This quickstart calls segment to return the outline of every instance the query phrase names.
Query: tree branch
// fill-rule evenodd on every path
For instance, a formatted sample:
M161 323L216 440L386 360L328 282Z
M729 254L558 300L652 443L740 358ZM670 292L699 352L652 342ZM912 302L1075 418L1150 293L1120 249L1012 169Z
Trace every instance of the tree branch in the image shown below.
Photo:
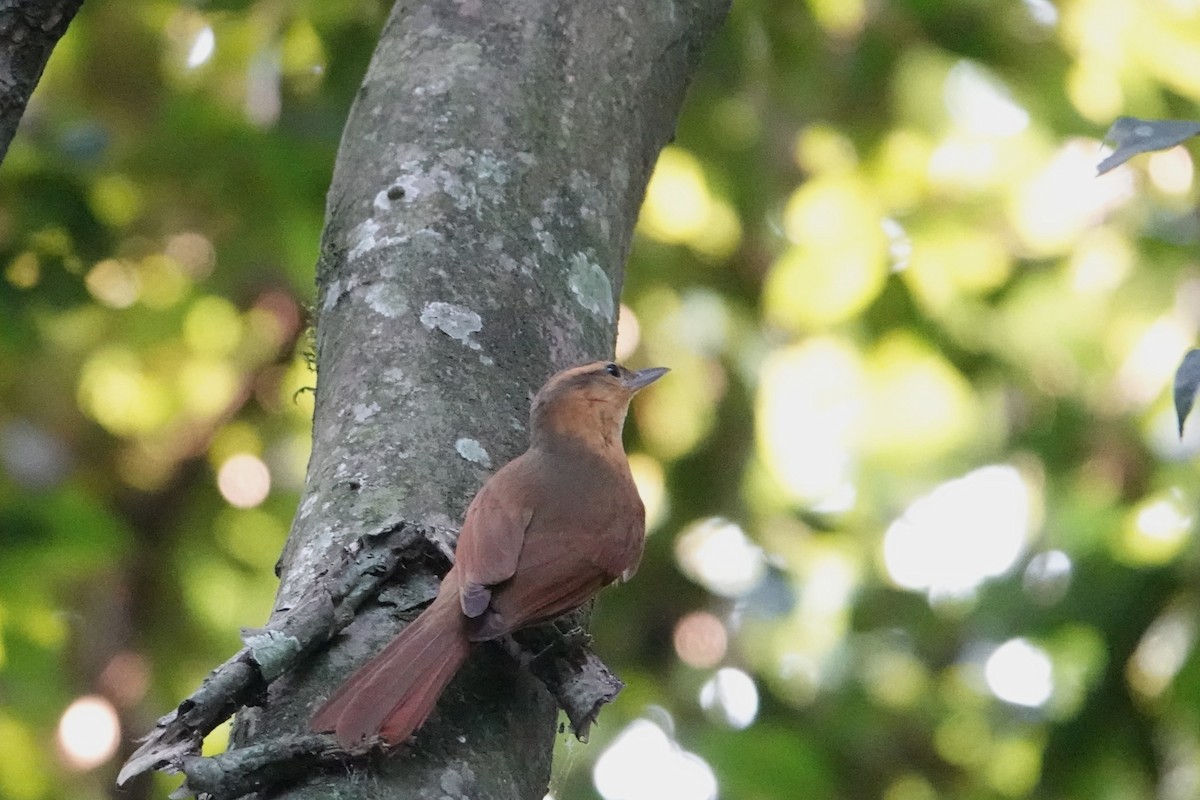
M125 764L118 777L119 785L150 769L178 770L183 759L199 753L203 738L238 709L253 705L274 679L290 670L353 620L356 610L367 599L374 596L405 558L412 558L419 549L414 546L418 541L434 542L436 534L414 525L403 525L362 538L344 552L340 565L325 579L316 579L294 607L283 610L269 629L243 632L245 647L210 674L198 689L170 713L162 717Z
M31 95L35 88L55 45L62 36L81 5L83 0L0 0L0 162L3 161Z
M272 681L298 666L352 621L359 606L382 593L386 604L401 612L421 606L436 594L436 583L390 585L397 570L417 560L440 562L440 573L452 564L451 533L408 524L364 537L344 553L341 565L314 581L300 603L277 619L276 627L243 631L245 647L215 670L175 710L161 718L120 771L119 785L148 770L183 773L188 777L178 796L201 792L216 798L235 798L285 779L302 762L314 767L326 762L344 762L349 755L339 749L332 737L321 735L284 736L208 758L199 755L204 737L239 709L256 706ZM576 736L584 741L599 709L614 698L623 685L589 648L586 637L560 635L558 627L547 625L525 631L500 643L517 662L530 667L566 712Z

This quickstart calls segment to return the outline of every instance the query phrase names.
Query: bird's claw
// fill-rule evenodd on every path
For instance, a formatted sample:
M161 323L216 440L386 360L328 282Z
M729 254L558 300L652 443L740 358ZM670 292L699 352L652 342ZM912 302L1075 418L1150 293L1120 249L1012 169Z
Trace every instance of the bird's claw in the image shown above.
M561 637L560 644L567 649L590 646L593 640L591 634L580 625L573 623L556 623L555 627Z

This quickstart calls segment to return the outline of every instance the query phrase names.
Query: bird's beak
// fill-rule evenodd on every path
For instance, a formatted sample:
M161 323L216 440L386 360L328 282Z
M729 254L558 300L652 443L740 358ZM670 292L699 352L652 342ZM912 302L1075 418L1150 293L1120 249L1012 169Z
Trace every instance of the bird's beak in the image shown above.
M625 388L635 392L641 389L657 380L667 373L670 369L661 367L643 369L631 373L622 380Z

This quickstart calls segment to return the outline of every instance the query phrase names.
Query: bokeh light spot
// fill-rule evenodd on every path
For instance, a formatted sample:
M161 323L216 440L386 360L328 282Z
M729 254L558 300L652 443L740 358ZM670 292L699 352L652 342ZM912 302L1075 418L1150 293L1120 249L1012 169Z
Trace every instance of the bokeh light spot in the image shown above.
M673 645L680 660L691 667L703 669L715 666L724 658L727 649L728 637L724 623L714 615L705 611L694 611L682 617L676 624L673 635Z
M784 211L783 228L792 245L773 265L764 286L764 312L773 323L790 330L824 327L843 321L866 308L882 290L889 272L890 244L882 223L883 216L870 190L859 181L838 175L818 177L804 184L792 195Z
M239 376L231 365L220 359L201 357L187 361L178 374L178 389L184 408L196 417L205 419L218 417L230 407L239 389Z
M870 355L867 364L870 406L866 417L867 431L862 440L863 449L891 466L928 464L937 461L980 434L982 426L976 400L969 382L955 367L933 348L911 334L893 333L884 337Z
M144 697L149 686L151 675L151 667L146 657L140 653L129 651L122 651L115 654L100 674L98 681L101 687L119 705L124 708L129 708L137 704Z
M1171 608L1153 622L1143 635L1126 667L1126 677L1131 687L1141 696L1151 699L1157 698L1167 689L1187 660L1195 645L1197 633L1196 624L1196 609L1184 603Z
M862 0L808 0L807 4L817 23L833 37L850 38L861 32L867 18L867 3Z
M1116 389L1121 400L1129 406L1142 407L1150 404L1159 396L1164 385L1170 381L1184 354L1192 345L1197 332L1194 320L1175 313L1166 313L1127 335L1126 354L1116 375Z
M1168 150L1152 154L1147 161L1147 171L1151 180L1160 191L1173 195L1186 195L1191 189L1193 184L1194 170L1193 162L1188 150L1181 146L1177 146Z
M685 244L697 252L717 259L726 257L737 247L741 238L741 224L732 209L710 191L700 163L692 154L679 147L667 146L661 152L649 182L638 222L638 231L649 237L666 243Z
M247 120L252 124L261 128L268 128L277 121L282 110L282 97L281 92L282 66L279 52L274 49L264 49L259 51L251 61L245 76L245 89L243 111Z
M41 271L39 259L33 251L24 251L16 256L5 270L5 278L15 287L21 289L31 289L39 282Z
M129 176L118 174L112 174L97 178L90 188L90 202L97 216L114 227L118 228L128 226L136 220L142 209L142 200L140 188Z
M651 352L656 363L670 364L670 376L639 395L635 400L633 411L637 418L639 431L648 450L663 460L672 460L691 450L701 441L715 421L714 407L723 390L724 375L719 366L710 360L670 348L671 355L663 357Z
M648 187L642 217L643 228L650 236L666 241L681 241L693 236L706 222L709 212L709 197L699 162L688 151L668 146L661 153Z
M593 772L594 785L604 800L715 800L718 788L716 778L710 766L699 756L682 750L662 728L646 719L637 719L628 725L612 742L596 761Z
M703 685L700 691L700 703L705 710L730 727L739 730L750 726L757 716L759 705L759 696L754 680L745 672L739 669L729 667L721 669Z
M0 784L0 795L9 800L42 800L47 797L56 796L54 790L60 788L52 777L56 772L44 754L44 741L32 735L30 725L0 709Z
M911 773L904 773L891 782L884 793L883 800L938 800L939 796L929 781L919 774Z
M231 505L237 508L252 508L262 503L269 494L271 483L270 473L266 464L256 456L244 453L230 457L219 469L217 478L218 488L222 496Z
M617 338L615 348L615 356L620 361L626 361L636 350L640 341L640 325L633 310L622 303L619 310Z
M946 313L953 305L963 303L964 296L977 296L994 290L1008 282L1013 265L1005 244L998 234L981 227L940 221L920 228L913 232L912 253L904 279L920 303L933 314Z
M1006 465L992 465L975 470L960 478L946 482L912 503L902 516L889 526L883 539L883 557L891 579L904 588L929 591L931 597L968 595L985 580L1002 574L1012 567L1024 549L1029 533L1031 510L1030 491L1017 469Z
M290 87L306 92L310 92L318 87L325 69L327 59L321 37L311 22L301 17L293 19L283 39L280 56L283 70L288 77Z
M190 69L194 69L206 63L211 57L215 49L215 35L211 25L205 25L196 34L187 55L186 66Z
M1117 555L1126 561L1137 564L1154 565L1167 563L1177 556L1191 537L1193 528L1193 515L1185 508L1181 492L1169 491L1154 495L1143 500L1130 511L1117 547Z
M61 717L58 725L57 739L67 765L76 770L89 770L109 760L115 753L120 742L121 730L117 712L108 700L100 696L90 695L78 698L70 704Z
M991 756L992 732L987 719L981 712L975 709L960 708L946 715L934 730L934 745L939 755L949 763L965 767L973 767L984 764Z
M1067 95L1071 102L1082 115L1101 126L1109 125L1126 107L1126 98L1116 66L1107 58L1097 54L1086 54L1069 68L1066 78Z
M188 311L184 321L183 332L186 343L195 353L214 356L225 356L230 354L236 349L242 338L244 323L240 314L234 305L223 297L211 295L196 300Z
M1059 19L1059 14L1058 10L1050 0L1023 0L1023 4L1028 12L1031 19L1040 25L1049 27L1056 25Z
M839 339L819 338L772 354L763 365L756 402L756 440L764 461L772 474L792 497L816 506L837 497L854 500L855 447L867 390L860 359L854 348Z
M194 280L203 279L211 273L215 263L215 250L211 242L201 234L193 232L183 232L173 236L168 240L165 250L166 256L174 260Z
M114 309L124 309L133 305L138 299L140 292L140 280L135 270L127 262L115 259L106 259L97 263L86 275L85 284L89 293L101 303Z
M1134 192L1132 173L1128 170L1118 169L1099 177L1094 174L1099 143L1088 140L1075 140L1065 145L1045 166L1041 171L1018 188L1013 198L1011 218L1024 243L1035 253L1045 255L1057 254L1067 251L1084 231L1127 202Z
M28 489L43 490L56 486L63 480L71 466L72 457L65 443L53 432L23 419L15 419L0 425L0 465L14 482Z
M994 743L992 755L988 762L985 774L988 784L999 793L1007 797L1027 797L1035 787L1041 777L1042 749L1038 743L1030 739L1021 737L1008 737Z
M162 383L145 372L138 358L130 351L116 347L95 352L83 365L80 375L78 394L80 406L103 426L115 434L128 436L155 430L169 418L170 402L168 393Z
M149 307L157 309L164 309L172 307L182 299L190 286L190 281L176 261L162 254L153 254L142 259L137 265L137 275L141 287L140 300Z
M996 648L987 659L984 667L985 679L990 690L997 698L1012 704L1031 707L1040 707L1049 700L1053 692L1053 663L1045 651L1023 638L1014 638Z
M1069 267L1072 290L1088 293L1107 293L1119 287L1126 279L1133 268L1135 256L1129 240L1110 228L1102 227L1089 232L1082 237L1070 258Z
M1066 594L1070 585L1072 573L1072 563L1068 555L1060 550L1050 550L1033 556L1026 567L1023 578L1024 590L1041 605L1051 605L1062 599Z
M823 122L808 126L798 135L793 150L793 156L796 164L808 173L849 173L858 165L858 158L854 145L849 138L836 128Z
M983 67L971 61L962 60L950 68L944 84L944 102L954 121L972 133L983 135L1002 136L1012 136L1025 130L1029 122L1029 114L1013 100L1009 91L1000 80Z
M756 586L765 572L765 564L761 549L748 539L741 527L730 520L714 517L696 522L680 533L675 545L676 559L686 575L715 594L730 597L741 596Z
M661 463L652 457L643 453L635 453L628 456L629 467L640 497L644 505L647 533L651 533L663 519L667 510L667 496L664 471Z
M865 664L864 680L871 697L885 707L899 709L912 708L923 694L928 684L928 673L923 663L911 653L896 649L888 649L870 655Z

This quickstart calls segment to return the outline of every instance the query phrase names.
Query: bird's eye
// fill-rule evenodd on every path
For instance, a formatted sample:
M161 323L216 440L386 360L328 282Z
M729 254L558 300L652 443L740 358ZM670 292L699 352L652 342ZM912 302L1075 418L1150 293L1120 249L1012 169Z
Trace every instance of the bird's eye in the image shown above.
M620 367L614 363L609 363L604 367L604 371L611 376L618 379L621 375Z

